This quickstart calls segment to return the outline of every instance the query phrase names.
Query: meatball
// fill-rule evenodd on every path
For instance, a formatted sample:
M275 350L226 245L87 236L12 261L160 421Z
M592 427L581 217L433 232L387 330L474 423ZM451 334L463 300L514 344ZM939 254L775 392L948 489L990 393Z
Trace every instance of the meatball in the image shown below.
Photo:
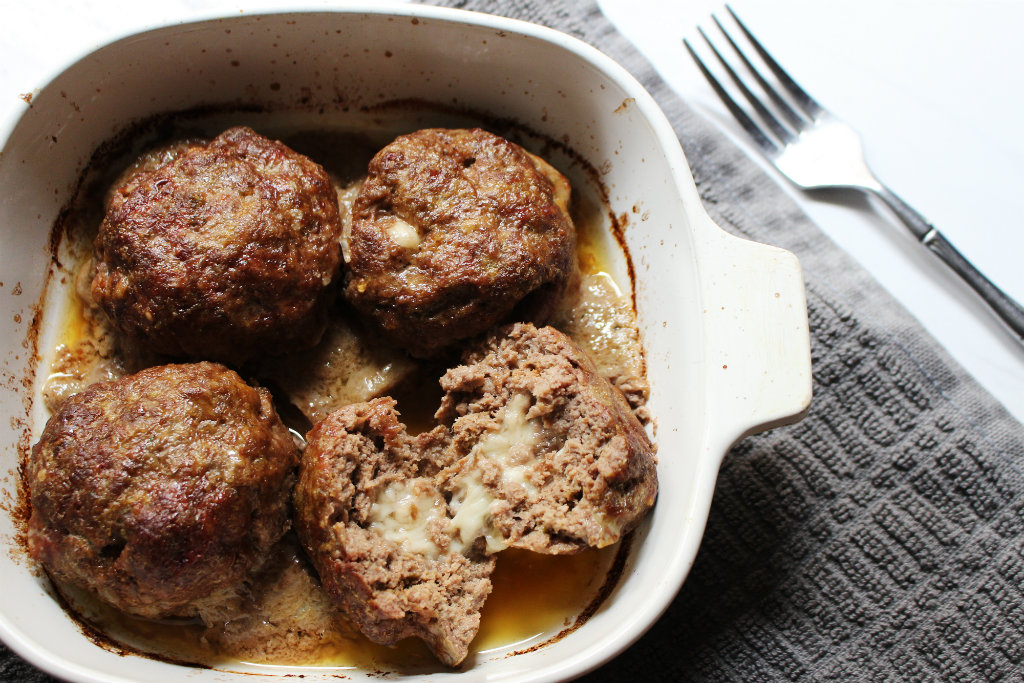
M449 492L457 523L463 510L487 509L490 516L477 519L477 527L462 525L467 536L483 535L492 553L507 546L554 554L577 552L586 547L603 547L616 542L642 519L654 503L657 491L656 462L653 445L622 393L598 373L591 359L568 337L554 328L518 323L495 332L482 347L467 354L464 365L449 370L440 381L446 393L436 417L452 429L451 464L437 476L440 487Z
M392 398L382 398L341 408L316 425L309 434L294 498L296 530L330 597L369 639L390 646L407 637L422 638L440 660L453 667L464 659L479 627L481 607L490 590L494 559L484 557L476 546L456 547L452 542L446 500L433 479L444 463L448 436L443 427L412 438L398 419Z
M143 158L125 173L108 198L106 212L93 246L96 268L91 287L92 298L130 342L155 353L173 357L216 360L238 364L258 354L272 354L315 344L323 333L339 273L341 228L336 193L325 171L309 159L244 127L231 128L212 140L181 142Z
M346 296L356 309L414 356L433 357L456 341L476 335L514 315L543 322L552 311L575 272L575 231L567 209L569 189L566 180L553 167L507 140L480 129L427 129L399 137L375 155L369 166L368 175L352 208L352 222L346 233Z
M95 384L65 400L48 422L30 456L26 470L32 510L28 530L29 553L57 580L82 587L125 612L149 618L200 616L209 621L235 598L236 592L289 527L289 500L299 453L287 428L281 423L267 391L249 386L236 373L217 363L156 366L114 381Z

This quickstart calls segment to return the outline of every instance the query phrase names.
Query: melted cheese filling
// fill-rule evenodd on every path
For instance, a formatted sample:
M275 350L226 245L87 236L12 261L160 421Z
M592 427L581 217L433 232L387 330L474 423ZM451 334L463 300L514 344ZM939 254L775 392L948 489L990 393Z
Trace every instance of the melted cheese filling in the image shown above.
M415 227L402 219L395 217L386 229L386 232L389 238L401 247L409 249L414 249L418 247L421 241L421 237Z
M441 549L431 537L431 527L443 529L446 525L445 500L430 478L416 478L410 480L391 482L380 492L371 507L369 518L369 529L385 539L394 542L409 552L435 558L441 554Z
M471 548L477 539L482 537L485 541L485 550L488 555L505 549L507 545L499 532L494 528L490 507L495 500L494 496L479 479L478 473L472 472L458 477L450 505L454 513L451 522L452 537L451 549L456 552L465 553Z
M507 545L501 535L494 527L490 509L495 497L482 481L476 463L481 459L488 460L500 467L502 482L523 485L529 492L537 489L528 479L527 474L536 461L534 451L540 440L540 431L535 421L526 418L532 399L526 394L516 394L503 409L500 425L497 430L486 435L476 444L470 454L468 469L456 479L450 506L454 513L451 523L453 531L452 548L464 552L479 538L484 537L488 555L505 549Z
M480 439L468 456L466 468L453 481L451 500L447 504L431 478L421 478L392 482L379 492L371 507L368 524L370 530L411 552L435 558L444 551L435 539L440 535L449 537L448 547L451 551L466 554L480 537L484 539L487 554L492 554L506 548L507 544L501 534L494 526L491 508L496 499L490 488L482 481L479 463L485 461L497 466L501 473L501 483L524 486L528 492L536 492L536 487L529 479L528 474L537 461L535 450L541 439L540 426L527 416L532 401L528 394L515 394L502 410L498 427ZM451 510L451 518L447 519L446 510Z
M499 465L502 471L502 480L507 483L514 483L522 485L532 492L537 488L526 478L530 469L536 462L534 451L540 440L539 428L535 421L526 417L531 404L530 396L523 394L516 394L504 408L501 426L498 431L488 435L479 442L475 448L479 456L485 457Z

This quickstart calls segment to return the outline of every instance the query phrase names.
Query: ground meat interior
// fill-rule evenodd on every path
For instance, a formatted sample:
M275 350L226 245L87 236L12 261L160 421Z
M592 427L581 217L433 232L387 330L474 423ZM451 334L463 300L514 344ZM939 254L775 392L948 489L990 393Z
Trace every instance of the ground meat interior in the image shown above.
M440 380L446 394L436 416L452 429L452 463L439 476L444 485L457 493L462 506L487 504L481 532L495 551L511 546L552 554L576 552L586 547L603 547L616 542L642 519L654 503L657 491L655 452L645 430L620 391L601 375L584 351L566 335L553 328L519 323L495 331L484 342L464 355L465 363L449 370Z
M442 428L410 438L400 423L392 400L384 398L343 407L316 425L310 433L295 494L296 529L329 595L363 633L379 644L392 645L412 635L425 641L441 662L453 666L462 662L478 629L481 608L492 587L489 579L495 560L471 549L465 554L452 547L447 529L448 512L443 493L433 480L445 458L446 433Z

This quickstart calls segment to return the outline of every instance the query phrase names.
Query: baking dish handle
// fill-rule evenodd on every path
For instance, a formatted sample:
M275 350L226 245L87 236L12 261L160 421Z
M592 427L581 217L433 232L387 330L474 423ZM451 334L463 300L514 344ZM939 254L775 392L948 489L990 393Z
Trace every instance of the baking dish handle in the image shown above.
M789 251L732 236L708 220L710 229L701 231L702 310L705 338L705 367L709 398L713 401L707 414L715 433L733 441L750 434L797 421L806 413L812 398L810 344L805 294L801 268L796 257Z

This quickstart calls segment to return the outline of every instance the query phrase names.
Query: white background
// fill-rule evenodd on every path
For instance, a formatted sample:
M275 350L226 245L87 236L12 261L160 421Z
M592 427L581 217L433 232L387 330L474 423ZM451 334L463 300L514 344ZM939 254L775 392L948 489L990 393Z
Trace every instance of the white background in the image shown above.
M1005 292L1024 302L1024 75L1024 43L1018 35L1024 24L1024 3L1013 0L733 0L732 6L784 66L817 100L862 132L870 164L892 189L917 208ZM1024 345L1014 340L991 316L974 294L923 248L884 209L858 197L817 199L800 193L778 179L825 232L875 275L948 350L1019 419L1024 421ZM311 1L301 4L255 0L247 2L164 0L158 3L111 1L48 2L0 0L0 124L9 125L27 106L20 96L36 91L70 61L115 38L158 23L173 23L219 11L225 14L271 9L342 6L340 2ZM689 59L680 42L685 36L701 50L698 22L712 35L711 12L726 16L722 4L705 0L598 0L611 19L650 58L682 97L733 137L739 145L757 156Z

